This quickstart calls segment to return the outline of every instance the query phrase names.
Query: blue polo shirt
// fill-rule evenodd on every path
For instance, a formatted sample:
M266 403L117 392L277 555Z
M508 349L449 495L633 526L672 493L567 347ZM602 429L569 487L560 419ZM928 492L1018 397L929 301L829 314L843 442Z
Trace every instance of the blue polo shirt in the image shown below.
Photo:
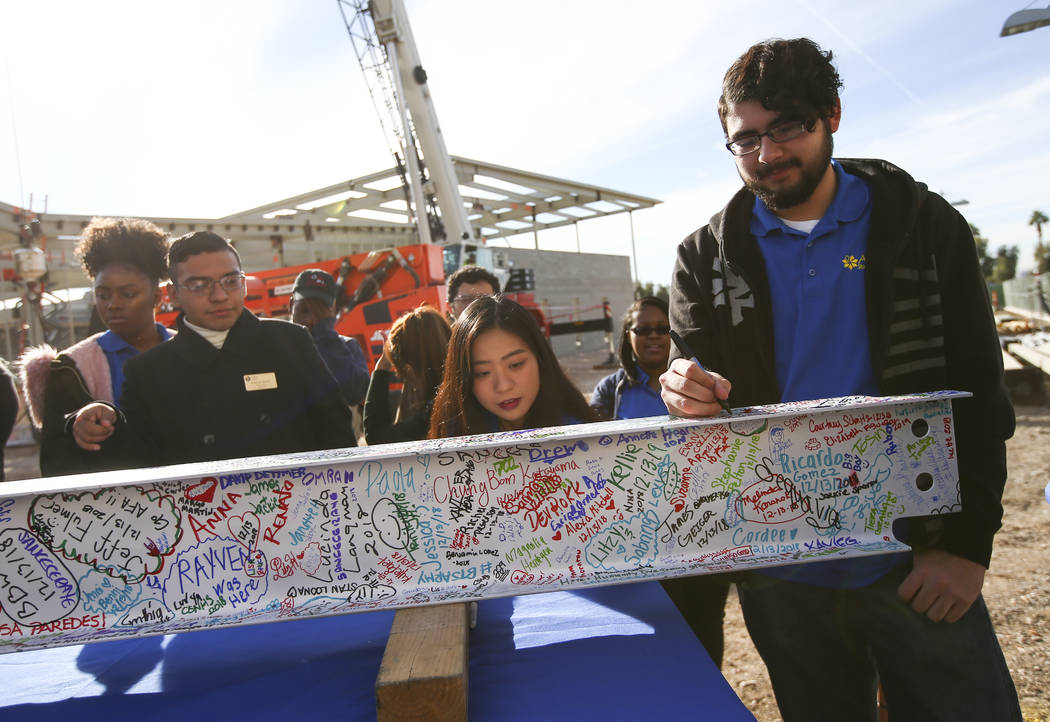
M659 392L651 388L648 384L650 377L640 367L636 367L636 373L640 383L635 384L625 383L621 395L616 417L618 419L627 419L666 415L668 412Z
M119 407L124 377L124 366L125 362L141 353L112 330L108 330L99 337L97 342L106 356L109 368L114 398L114 405ZM156 326L162 342L170 338L171 334L169 330L158 322Z
M757 239L767 267L773 311L776 374L784 402L861 394L877 396L878 390L870 360L865 291L866 254L871 212L870 194L865 180L844 172L839 164L832 162L838 183L833 201L810 234L789 227L756 198L749 229Z
M756 236L768 273L773 313L776 376L784 402L854 395L878 395L878 387L871 364L866 309L866 255L871 216L871 195L865 180L846 173L838 163L831 161L837 180L835 196L825 213L809 233L788 226L756 198L749 229ZM763 575L821 587L852 588L868 585L907 559L907 553L899 553L761 569Z

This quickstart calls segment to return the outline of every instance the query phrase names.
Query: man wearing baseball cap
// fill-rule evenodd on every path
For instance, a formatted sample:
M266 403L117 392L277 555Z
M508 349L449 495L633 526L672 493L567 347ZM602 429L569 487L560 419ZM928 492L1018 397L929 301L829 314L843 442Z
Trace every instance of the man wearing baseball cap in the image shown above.
M360 346L355 339L342 336L335 331L335 306L338 295L338 284L331 275L321 269L306 269L299 274L293 288L291 308L291 320L309 330L319 353L338 383L341 392L348 404L355 406L363 402L368 388L369 374L366 362Z

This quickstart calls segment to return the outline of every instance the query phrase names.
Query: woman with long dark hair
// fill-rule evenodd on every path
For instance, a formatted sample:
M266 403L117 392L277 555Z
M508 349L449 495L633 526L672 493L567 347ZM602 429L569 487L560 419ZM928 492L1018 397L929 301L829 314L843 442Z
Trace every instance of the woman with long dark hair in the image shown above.
M363 425L366 440L369 445L415 440L426 438L433 403L443 376L445 359L451 333L450 327L443 314L430 306L421 306L397 319L390 330L381 356L372 375L365 402ZM395 374L404 382L396 415L392 418L389 388Z
M446 358L443 381L434 403L429 438L441 438L506 430L539 428L594 421L597 417L561 367L532 315L513 300L497 295L477 298L456 322Z

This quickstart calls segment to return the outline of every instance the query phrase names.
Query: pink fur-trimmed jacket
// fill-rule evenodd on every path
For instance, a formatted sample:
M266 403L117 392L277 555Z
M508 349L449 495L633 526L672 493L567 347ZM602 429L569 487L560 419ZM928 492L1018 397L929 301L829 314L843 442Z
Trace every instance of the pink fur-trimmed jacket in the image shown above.
M61 352L71 358L88 392L93 400L102 400L111 403L115 402L108 361L97 340L105 332L100 332L85 339ZM21 381L33 423L39 428L43 425L44 414L45 392L53 361L61 354L48 344L28 349L21 357Z
M29 349L21 356L21 381L32 421L41 431L40 458L41 473L46 476L97 471L106 469L105 460L98 452L87 452L80 449L65 428L67 415L96 400L114 403L115 399L107 357L98 342L99 333L82 340L60 353L50 346L45 345Z

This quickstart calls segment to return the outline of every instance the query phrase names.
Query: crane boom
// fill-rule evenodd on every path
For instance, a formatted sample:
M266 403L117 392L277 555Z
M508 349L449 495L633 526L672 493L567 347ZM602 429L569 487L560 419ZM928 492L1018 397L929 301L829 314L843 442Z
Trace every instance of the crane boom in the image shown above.
M337 0L385 134L399 168L408 167L402 175L410 191L410 209L423 243L442 239L460 243L472 239L473 233L459 189L454 168L446 147L402 0ZM441 218L434 211L435 202Z

